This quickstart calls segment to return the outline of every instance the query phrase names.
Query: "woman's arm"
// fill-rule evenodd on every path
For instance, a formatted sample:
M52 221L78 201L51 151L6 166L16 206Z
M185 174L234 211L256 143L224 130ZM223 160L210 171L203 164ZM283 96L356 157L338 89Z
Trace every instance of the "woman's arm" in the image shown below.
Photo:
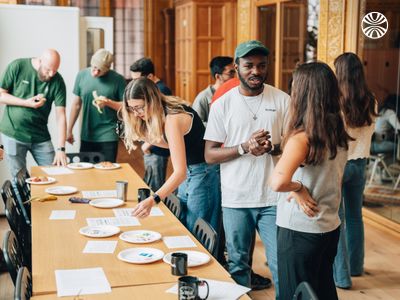
M166 117L165 128L165 133L167 138L170 151L172 166L173 164L173 171L171 175L156 193L162 199L166 198L169 195L186 179L186 155L184 139L184 134L190 129L192 118L189 114L179 114L169 115ZM153 196L151 196L145 200L140 202L134 209L133 216L141 217L145 217L149 215L151 208L155 203Z
M274 191L281 192L290 192L288 198L289 202L293 197L297 201L299 205L308 216L313 217L318 211L317 204L311 197L306 187L299 181L292 181L293 175L299 166L303 163L307 156L309 150L308 143L308 139L305 133L301 132L291 137L286 144L281 157L269 179L269 185Z

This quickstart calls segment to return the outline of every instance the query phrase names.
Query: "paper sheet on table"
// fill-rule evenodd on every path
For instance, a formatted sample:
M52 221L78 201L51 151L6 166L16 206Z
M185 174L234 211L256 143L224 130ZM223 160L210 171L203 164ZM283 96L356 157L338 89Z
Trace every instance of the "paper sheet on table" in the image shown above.
M49 175L58 175L73 174L74 172L70 169L66 167L42 167L42 170Z
M67 220L74 219L76 214L76 210L53 210L49 218L51 220Z
M189 236L185 235L186 236L167 236L163 237L163 240L166 246L171 249L176 248L186 248L197 247L196 245Z
M109 283L102 268L89 268L85 269L56 270L55 271L57 290L57 297L68 296L73 296L90 294L111 293L111 288Z
M107 217L103 218L87 218L87 224L90 226L106 225L121 226L139 226L141 225L139 221L136 217Z
M127 217L132 215L133 208L120 208L118 209L113 209L114 215L117 217ZM164 216L164 214L159 207L153 207L151 210L149 217L150 216Z
M82 191L82 194L83 198L90 198L88 199L97 198L113 198L117 197L117 195L116 190L96 190L94 191Z
M115 249L117 245L117 241L88 241L83 251L83 253L114 253Z
M230 282L220 281L208 279L200 279L206 281L209 285L209 293L208 300L232 300L237 299L252 289ZM178 285L176 284L165 292L169 293L178 294ZM199 289L200 295L201 297L205 296L206 291L206 287L201 286Z

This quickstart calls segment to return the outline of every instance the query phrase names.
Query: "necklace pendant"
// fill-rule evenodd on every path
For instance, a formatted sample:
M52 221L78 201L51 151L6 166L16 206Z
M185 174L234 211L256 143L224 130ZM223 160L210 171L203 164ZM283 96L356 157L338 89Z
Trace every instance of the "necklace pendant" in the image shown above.
M253 120L257 120L257 116L255 114L253 117Z

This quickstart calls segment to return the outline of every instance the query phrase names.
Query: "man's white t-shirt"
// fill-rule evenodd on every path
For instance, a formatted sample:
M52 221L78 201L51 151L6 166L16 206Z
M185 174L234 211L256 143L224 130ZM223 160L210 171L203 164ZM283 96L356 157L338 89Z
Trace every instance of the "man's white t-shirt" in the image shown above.
M236 146L249 140L252 134L259 129L264 129L270 132L272 144L280 144L283 131L290 97L282 91L269 85L264 85L264 93L254 97L245 97L239 93L239 87L235 87L219 98L216 102L212 104L204 139L222 143L227 147ZM222 207L241 208L262 207L276 205L278 200L278 193L272 191L267 185L268 177L272 172L278 158L267 154L257 157L250 154L246 154L238 158L221 164L221 175ZM253 119L255 113L257 120Z

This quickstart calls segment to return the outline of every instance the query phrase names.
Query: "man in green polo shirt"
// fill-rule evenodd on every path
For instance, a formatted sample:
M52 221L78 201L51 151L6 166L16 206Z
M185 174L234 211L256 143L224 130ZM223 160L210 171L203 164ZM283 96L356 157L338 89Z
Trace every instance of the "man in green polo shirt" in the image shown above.
M124 77L116 72L110 69L113 59L113 55L108 51L104 49L99 49L92 57L90 67L80 71L76 78L73 92L76 96L72 103L70 116L67 133L67 141L72 144L74 141L72 130L83 104L80 152L100 152L104 154L106 161L115 162L117 154L119 137L116 132L117 116L117 112L122 105L123 94L126 84Z
M0 123L0 130L6 156L13 176L21 169L26 167L26 155L29 150L38 165L66 165L65 145L66 133L66 116L65 112L66 98L66 88L63 78L57 71L60 64L60 55L56 50L46 49L40 57L19 59L15 60L8 65L0 81L0 103L6 105L3 117ZM58 133L58 147L55 153L47 125L53 102L55 104Z

